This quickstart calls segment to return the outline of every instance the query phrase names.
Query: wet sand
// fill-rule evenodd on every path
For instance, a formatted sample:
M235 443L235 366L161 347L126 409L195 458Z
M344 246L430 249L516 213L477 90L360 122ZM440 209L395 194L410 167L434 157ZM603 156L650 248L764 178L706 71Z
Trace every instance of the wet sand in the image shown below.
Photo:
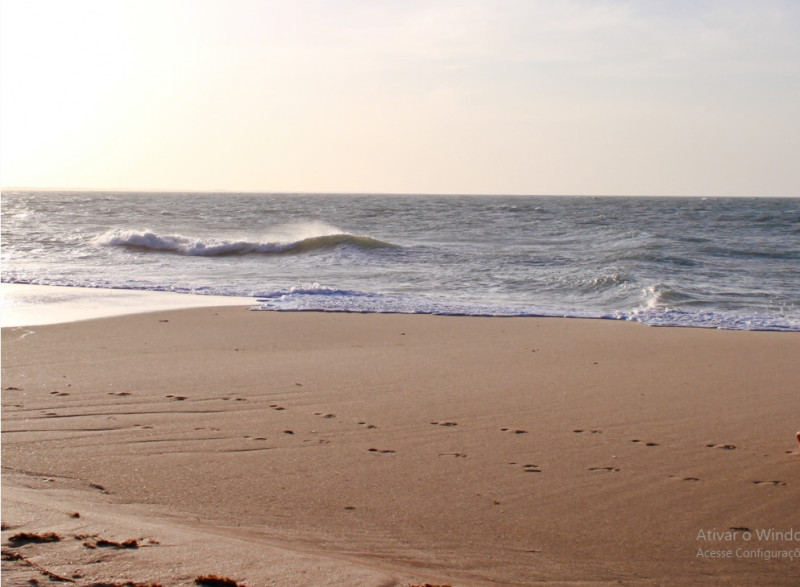
M4 327L11 327L62 323L122 315L197 307L222 306L257 306L257 299L229 296L200 295L142 290L53 286L7 283L0 283L0 323Z
M232 307L169 311L42 326L2 328L3 584L57 584L46 573L84 585L100 582L194 586L196 577L214 574L248 585L464 585L566 583L793 585L800 574L800 533L797 504L800 500L797 399L800 376L800 334L663 328L599 320L255 312ZM11 541L22 533L59 535L57 542Z

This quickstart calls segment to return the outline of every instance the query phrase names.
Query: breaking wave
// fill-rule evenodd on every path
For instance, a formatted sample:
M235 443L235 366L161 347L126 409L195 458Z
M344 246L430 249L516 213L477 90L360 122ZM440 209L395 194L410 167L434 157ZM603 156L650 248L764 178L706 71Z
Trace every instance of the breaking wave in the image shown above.
M191 256L224 256L254 254L274 255L289 254L305 254L334 249L340 247L349 247L362 250L368 250L386 248L399 248L399 246L366 236L362 236L339 232L335 233L310 236L293 240L259 241L218 239L214 238L198 238L180 235L161 235L150 230L130 230L116 229L107 232L95 239L95 244L107 246L118 246L149 251L170 253Z

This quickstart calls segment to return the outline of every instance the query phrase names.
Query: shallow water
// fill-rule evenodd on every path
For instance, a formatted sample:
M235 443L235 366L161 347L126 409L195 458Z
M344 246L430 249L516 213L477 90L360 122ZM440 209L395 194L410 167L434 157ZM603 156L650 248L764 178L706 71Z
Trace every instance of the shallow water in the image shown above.
M652 324L748 329L800 330L800 203L799 199L426 196L291 194L39 192L3 192L2 196L2 282L165 291L259 298L264 309L431 313L475 315L535 315L595 317L636 320Z

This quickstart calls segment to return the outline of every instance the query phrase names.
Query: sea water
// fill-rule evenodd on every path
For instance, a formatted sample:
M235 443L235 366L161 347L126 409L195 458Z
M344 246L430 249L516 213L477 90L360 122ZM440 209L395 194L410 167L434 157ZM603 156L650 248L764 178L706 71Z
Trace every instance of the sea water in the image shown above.
M515 316L563 316L634 320L656 325L800 331L800 199L494 196L59 192L7 191L2 194L2 282L162 291L257 298L262 309Z

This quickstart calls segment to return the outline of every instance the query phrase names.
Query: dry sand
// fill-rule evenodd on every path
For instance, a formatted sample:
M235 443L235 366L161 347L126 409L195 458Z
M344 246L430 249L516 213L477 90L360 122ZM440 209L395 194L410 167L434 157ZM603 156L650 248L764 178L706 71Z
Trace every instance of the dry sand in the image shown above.
M252 312L234 307L163 312L26 328L2 329L3 585L56 584L45 571L83 586L95 583L193 585L195 577L213 573L249 585L498 585L554 583L795 585L800 578L800 460L797 449L800 334L661 328L599 320ZM57 532L60 542L12 544L12 535ZM137 548L120 547L135 538Z

